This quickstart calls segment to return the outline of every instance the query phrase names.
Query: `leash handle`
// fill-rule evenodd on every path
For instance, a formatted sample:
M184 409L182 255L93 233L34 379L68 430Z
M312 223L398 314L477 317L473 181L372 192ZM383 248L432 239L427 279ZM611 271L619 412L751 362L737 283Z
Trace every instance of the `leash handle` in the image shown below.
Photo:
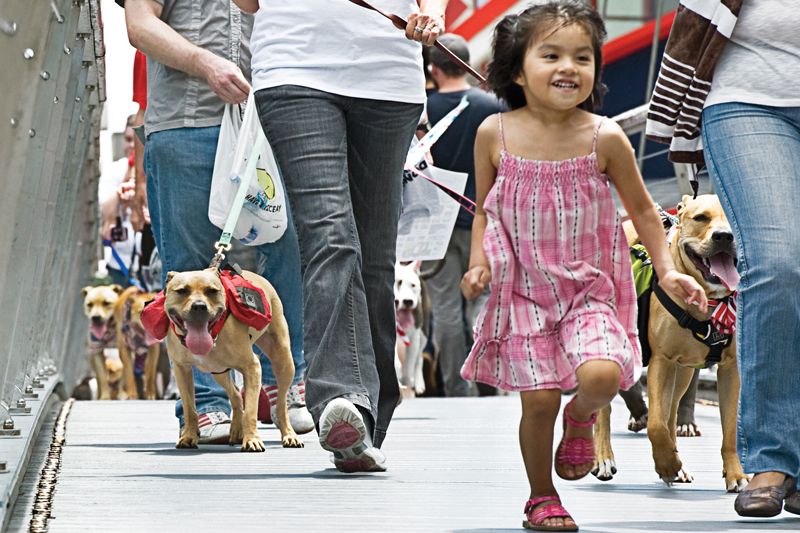
M434 44L435 47L444 53L447 57L464 71L472 76L482 83L486 83L486 79L476 71L469 65L463 61L444 45L437 41ZM405 30L408 23L405 19L393 13L387 13L373 6L364 0L348 0L351 2L362 7L375 11L388 19L399 29Z

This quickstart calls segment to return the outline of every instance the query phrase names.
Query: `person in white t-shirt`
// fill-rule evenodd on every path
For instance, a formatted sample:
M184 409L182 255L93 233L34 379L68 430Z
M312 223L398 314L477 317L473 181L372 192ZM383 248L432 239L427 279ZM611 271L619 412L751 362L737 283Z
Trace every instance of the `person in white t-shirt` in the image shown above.
M399 29L379 13L346 0L306 0L298 3L279 0L234 0L244 11L257 13L251 38L253 88L261 121L282 172L300 242L304 284L304 344L307 363L306 400L317 426L322 447L333 452L336 468L345 472L386 470L386 459L380 449L400 393L394 368L395 323L393 291L395 253L404 161L426 99L420 44L432 45L443 31L447 0L400 0L372 0L375 8L407 18L407 25Z

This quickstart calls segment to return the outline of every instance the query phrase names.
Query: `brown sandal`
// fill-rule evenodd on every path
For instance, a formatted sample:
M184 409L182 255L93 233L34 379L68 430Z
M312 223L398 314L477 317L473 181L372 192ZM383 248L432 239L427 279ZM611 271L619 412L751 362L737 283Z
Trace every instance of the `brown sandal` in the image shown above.
M734 509L740 516L757 517L772 517L780 514L783 507L784 500L793 496L796 492L797 487L795 478L787 475L783 483L779 485L763 487L749 490L744 490L735 498Z

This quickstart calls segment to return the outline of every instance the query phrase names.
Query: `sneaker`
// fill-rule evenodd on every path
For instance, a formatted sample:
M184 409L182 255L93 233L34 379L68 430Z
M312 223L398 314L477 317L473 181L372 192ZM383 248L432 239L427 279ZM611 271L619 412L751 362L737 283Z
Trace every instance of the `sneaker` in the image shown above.
M332 452L334 464L339 471L348 473L359 472L382 472L386 470L386 458L380 450L372 446L372 442L361 414L353 403L343 398L336 398L327 404L320 418L320 425L319 438L322 448Z
M198 444L228 444L230 436L230 418L225 412L219 411L206 413L198 415L198 421L199 437Z
M305 434L311 432L315 427L313 419L306 406L305 397L305 383L301 381L296 384L291 386L287 395L287 402L289 421L292 427L297 434ZM264 391L269 401L269 423L273 423L277 418L277 385L271 385L269 386L262 386L262 391Z

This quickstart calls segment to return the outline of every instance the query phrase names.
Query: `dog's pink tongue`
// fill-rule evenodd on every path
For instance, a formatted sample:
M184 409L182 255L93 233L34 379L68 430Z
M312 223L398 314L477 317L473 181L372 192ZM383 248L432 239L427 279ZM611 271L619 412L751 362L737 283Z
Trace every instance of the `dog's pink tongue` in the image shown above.
M213 347L213 340L208 330L208 322L200 323L186 323L187 333L185 338L186 346L194 355L207 355Z
M396 313L396 317L398 325L405 330L413 328L414 324L414 320L413 311L410 309L399 309Z
M732 257L727 254L722 253L709 257L710 270L712 274L718 277L729 290L734 291L737 289L740 277Z
M90 324L90 331L93 337L97 339L103 339L103 338L107 331L107 324Z

